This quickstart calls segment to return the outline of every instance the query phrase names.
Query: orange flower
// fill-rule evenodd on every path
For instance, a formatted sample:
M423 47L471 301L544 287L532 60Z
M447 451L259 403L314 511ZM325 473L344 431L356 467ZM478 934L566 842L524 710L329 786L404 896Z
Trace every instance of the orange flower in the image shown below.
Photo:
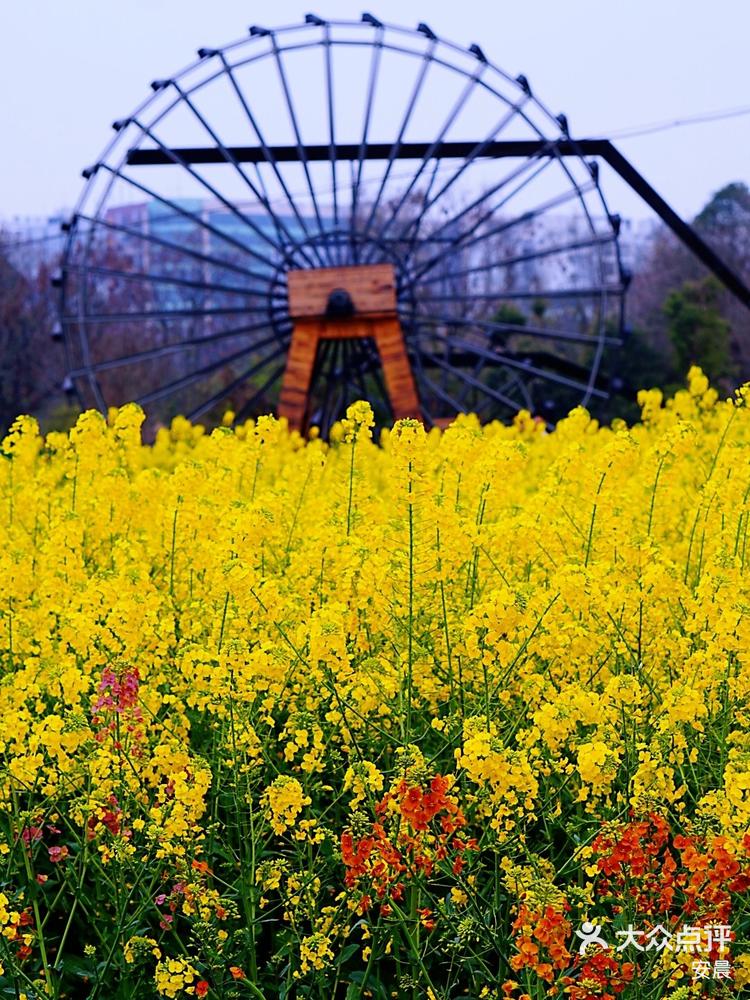
M236 980L242 980L246 978L246 974L244 972L240 967L232 966L229 970L232 977Z
M196 985L195 990L196 996L201 997L205 997L208 992L209 988L209 983L205 980L200 980Z
M538 963L535 967L535 971L538 976L546 981L546 982L551 983L553 979L553 968L551 964L547 963Z
M513 924L513 929L519 932L515 942L518 954L511 958L510 964L514 971L519 971L525 967L533 969L539 977L549 983L553 981L555 969L561 970L567 967L572 957L566 946L566 941L572 932L572 926L562 913L549 906L545 907L543 911L530 909L523 903ZM540 947L544 948L546 955L540 955Z
M376 818L368 834L356 840L349 829L340 834L341 858L346 869L344 883L350 889L359 887L362 880L368 879L367 889L374 890L378 899L398 901L404 896L404 879L430 878L438 865L446 861L455 875L460 874L466 864L464 852L479 849L475 837L464 841L454 834L467 824L459 805L448 795L451 784L450 778L438 774L431 778L427 787L409 784L403 779L375 805Z

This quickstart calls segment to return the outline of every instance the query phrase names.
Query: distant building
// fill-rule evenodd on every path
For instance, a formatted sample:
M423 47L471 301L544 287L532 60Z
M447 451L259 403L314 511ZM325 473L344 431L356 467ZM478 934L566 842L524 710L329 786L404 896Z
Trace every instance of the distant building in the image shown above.
M57 214L48 216L16 216L0 221L0 247L5 255L19 271L27 275L36 273L41 265L57 260L63 247L65 234L61 230L62 215Z
M659 221L653 217L643 219L622 219L620 235L620 250L624 267L633 273L637 272L642 269L647 260L660 227Z

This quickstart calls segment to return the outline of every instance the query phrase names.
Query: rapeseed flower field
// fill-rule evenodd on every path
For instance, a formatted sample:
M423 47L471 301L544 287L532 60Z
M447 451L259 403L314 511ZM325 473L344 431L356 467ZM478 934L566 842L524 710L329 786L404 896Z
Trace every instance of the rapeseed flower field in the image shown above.
M373 443L369 405L356 403L328 441L302 438L271 417L207 432L178 418L149 445L141 444L139 408L84 413L70 432L41 435L32 417L18 418L0 448L0 996L19 998L426 998L430 1000L734 996L750 983L750 386L722 401L696 367L674 399L644 390L640 423L603 428L578 408L550 432L524 412L509 427L461 417L443 433L404 419Z

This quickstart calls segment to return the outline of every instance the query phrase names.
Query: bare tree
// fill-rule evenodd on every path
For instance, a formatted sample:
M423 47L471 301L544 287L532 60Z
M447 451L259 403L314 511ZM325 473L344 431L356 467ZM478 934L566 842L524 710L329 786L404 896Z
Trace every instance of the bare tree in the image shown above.
M64 372L62 351L50 342L50 334L55 316L55 306L50 284L51 266L47 263L38 264L27 273L23 273L19 266L0 251L0 430L5 431L19 413L28 412L37 413L45 408L51 398L59 394ZM0 236L0 244L6 241Z

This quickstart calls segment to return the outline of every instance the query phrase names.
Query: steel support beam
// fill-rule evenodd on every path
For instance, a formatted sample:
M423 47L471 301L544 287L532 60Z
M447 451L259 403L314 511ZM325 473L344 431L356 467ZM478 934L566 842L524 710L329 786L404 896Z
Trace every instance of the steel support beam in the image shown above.
M486 159L525 158L540 156L588 156L602 158L638 194L677 237L719 280L733 295L750 309L750 288L736 272L728 266L691 225L681 218L610 141L605 139L561 139L551 144L548 140L500 140L484 144L479 154L476 142L401 142L396 149L392 143L367 143L363 149L361 144L322 144L304 146L304 154L307 162L329 161L333 155L338 161L372 160L423 159L428 153L431 159L463 159L472 154ZM166 150L159 148L140 148L129 151L127 162L134 166L173 164L177 160L193 164L209 164L226 163L228 154L232 161L258 164L269 161L269 153L275 162L293 162L300 159L300 148L295 145L267 147L197 147Z

